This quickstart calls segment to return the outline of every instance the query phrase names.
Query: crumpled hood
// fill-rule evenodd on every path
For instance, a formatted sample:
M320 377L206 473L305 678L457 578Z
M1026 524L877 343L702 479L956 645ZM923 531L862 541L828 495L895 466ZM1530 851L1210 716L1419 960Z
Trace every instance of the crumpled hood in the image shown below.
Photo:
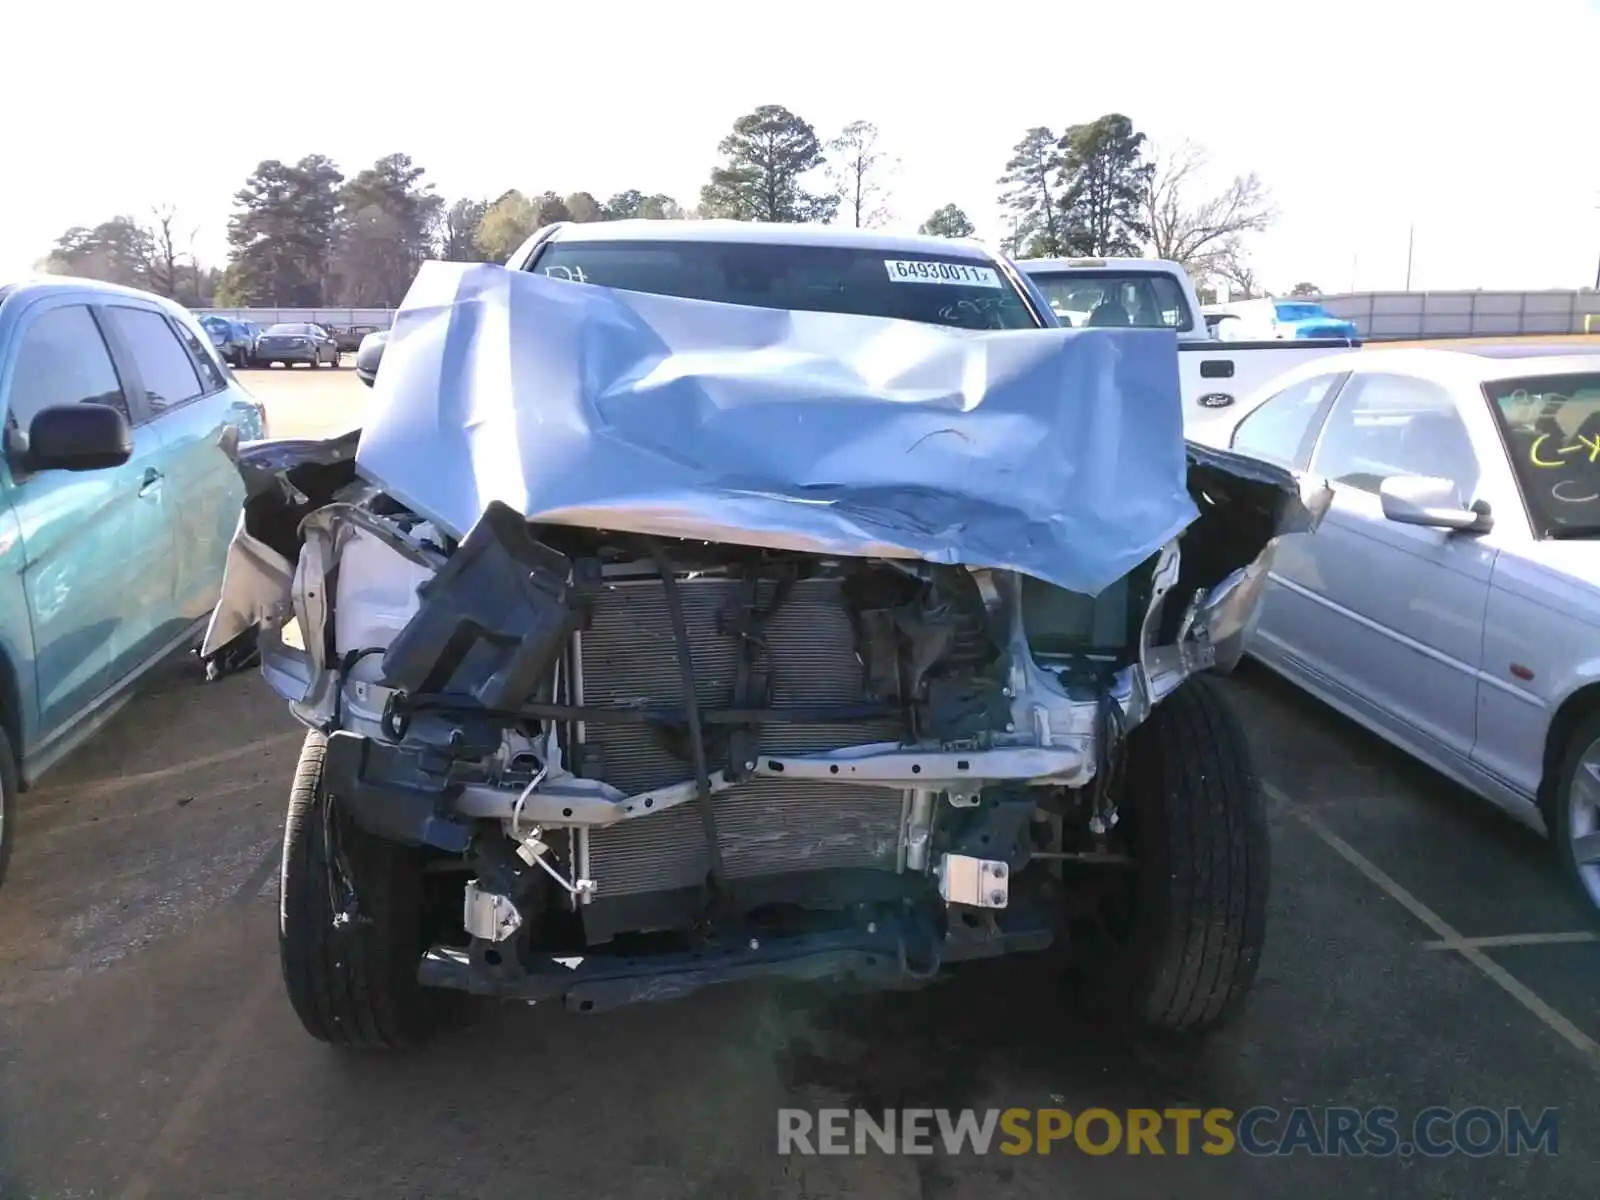
M1042 330L966 333L896 320L732 306L573 284L492 265L431 262L423 266L395 319L355 459L360 474L452 534L463 535L496 499L536 521L853 556L897 557L1016 570L1074 591L1095 594L1145 560L1199 516L1188 489L1175 336L1163 330Z

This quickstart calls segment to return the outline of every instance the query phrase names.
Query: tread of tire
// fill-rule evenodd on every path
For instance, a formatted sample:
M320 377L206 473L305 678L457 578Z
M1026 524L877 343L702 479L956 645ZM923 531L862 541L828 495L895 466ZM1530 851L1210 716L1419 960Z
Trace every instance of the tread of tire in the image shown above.
M1150 759L1135 758L1129 767L1161 794L1150 797L1141 819L1155 822L1151 837L1165 833L1156 850L1167 878L1165 896L1155 880L1150 898L1168 920L1156 926L1146 952L1141 1009L1146 1023L1176 1033L1194 1032L1218 1024L1242 1000L1255 978L1264 941L1270 870L1270 842L1261 787L1245 732L1219 680L1196 674L1157 706L1138 740L1149 746Z
M324 805L321 783L327 741L316 731L307 734L291 791L284 843L280 895L280 957L285 985L292 1005L306 1030L319 1040L349 1048L400 1048L422 1040L437 1022L440 998L418 985L415 974L421 951L421 864L417 852L343 825L340 843L353 879L364 919L336 928L326 881L326 848L321 826Z

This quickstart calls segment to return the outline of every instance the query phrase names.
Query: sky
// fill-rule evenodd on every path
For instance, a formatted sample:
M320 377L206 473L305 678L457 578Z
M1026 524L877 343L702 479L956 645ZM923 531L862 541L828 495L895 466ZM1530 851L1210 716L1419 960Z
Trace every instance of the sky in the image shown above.
M970 7L881 0L811 0L789 7L706 0L546 7L489 1L428 10L324 0L300 16L259 8L266 37L241 36L240 9L167 0L82 4L28 4L7 15L0 64L8 102L0 151L0 280L29 271L65 228L174 204L203 261L221 262L232 196L259 160L325 152L350 174L387 152L408 152L447 199L522 191L665 192L692 206L734 118L765 102L787 105L828 138L854 118L878 124L884 149L900 160L889 205L910 228L946 202L961 205L987 240L1001 234L996 183L1012 148L1029 126L1063 127L1120 110L1160 148L1188 141L1207 150L1214 183L1254 170L1270 188L1280 219L1250 246L1262 282L1278 291L1307 280L1327 291L1403 289L1412 230L1412 289L1576 287L1595 284L1600 251L1600 108L1592 86L1600 56L1600 0L1335 1L1328 7L1249 0L1126 4L997 0ZM276 37L303 23L307 37Z

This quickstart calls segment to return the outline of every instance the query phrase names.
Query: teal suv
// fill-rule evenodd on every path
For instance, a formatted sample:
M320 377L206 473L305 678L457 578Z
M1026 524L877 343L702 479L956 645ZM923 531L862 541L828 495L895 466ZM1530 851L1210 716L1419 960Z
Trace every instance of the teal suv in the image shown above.
M266 436L262 407L242 390L193 316L176 304L143 292L86 280L51 278L0 286L0 410L4 415L0 476L0 879L15 840L17 797L118 709L145 670L196 639L219 595L227 549L241 511L245 488L233 460L239 442Z

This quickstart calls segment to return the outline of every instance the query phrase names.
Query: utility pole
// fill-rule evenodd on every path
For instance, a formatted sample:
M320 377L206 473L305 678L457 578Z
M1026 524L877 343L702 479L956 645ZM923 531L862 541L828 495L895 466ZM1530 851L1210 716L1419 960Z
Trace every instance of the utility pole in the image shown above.
M1414 243L1414 223L1408 228L1408 244L1405 286L1404 290L1408 292L1411 290Z

